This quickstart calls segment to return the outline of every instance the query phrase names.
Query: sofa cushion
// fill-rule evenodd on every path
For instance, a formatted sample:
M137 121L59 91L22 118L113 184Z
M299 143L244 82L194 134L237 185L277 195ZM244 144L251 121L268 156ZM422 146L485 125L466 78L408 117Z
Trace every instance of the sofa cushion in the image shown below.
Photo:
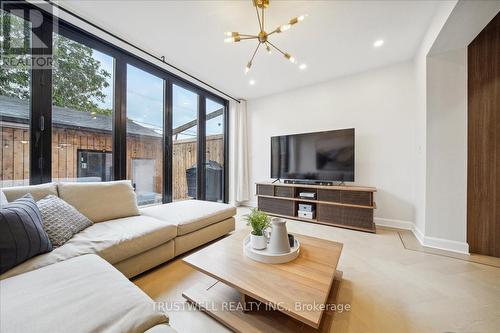
M210 225L230 218L236 214L236 208L228 204L197 200L186 200L184 201L179 201L156 206L149 207L141 209L141 214L153 217L157 219L174 223L178 226L178 235L183 235L200 229Z
M49 195L53 195L58 196L58 189L56 183L46 183L46 184L26 186L19 186L15 187L1 188L6 197L9 202L11 202L23 196L28 193L32 195L35 201L37 201Z
M48 253L37 256L17 266L0 276L0 279L3 279L74 257L86 254L97 254L112 264L114 264L167 242L176 236L176 226L169 223L145 216L135 216L98 223L91 226L76 235L63 245Z
M36 202L43 219L43 228L47 233L52 244L53 248L59 247L65 243L77 233L92 225L91 221L72 206L56 196L50 195Z
M177 230L175 225L146 216L134 216L95 224L75 236L75 241L95 244L96 252L103 258L113 264L163 244L177 236Z
M168 317L154 308L153 300L109 264L97 256L93 255L85 255L52 265L24 274L0 281L1 296L0 301L0 332L143 332L157 325L168 322Z
M175 256L177 256L195 248L225 235L235 230L235 221L234 216L230 218L225 220L211 225L207 227L201 229L194 232L179 236L174 239L175 247Z
M156 247L116 263L112 265L126 276L126 277L131 278L150 269L168 261L175 256L174 242L175 238Z
M25 196L3 206L0 210L0 274L23 262L36 255L47 252L52 250L52 246L48 236L43 227L42 217L38 208L30 193Z
M79 211L95 223L119 218L139 215L136 199L136 195L130 181L126 180L122 181L102 182L74 183L59 183L58 188L60 198L72 205Z

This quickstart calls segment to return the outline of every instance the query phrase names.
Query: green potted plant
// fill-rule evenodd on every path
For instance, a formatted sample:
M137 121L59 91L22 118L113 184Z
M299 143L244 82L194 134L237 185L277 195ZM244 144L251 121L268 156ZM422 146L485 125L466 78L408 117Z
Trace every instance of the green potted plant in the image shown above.
M253 208L250 214L245 215L245 219L247 223L247 225L252 227L251 238L251 246L255 249L265 249L267 246L267 239L265 234L265 230L270 227L270 219L268 215L264 212L260 211L256 208Z

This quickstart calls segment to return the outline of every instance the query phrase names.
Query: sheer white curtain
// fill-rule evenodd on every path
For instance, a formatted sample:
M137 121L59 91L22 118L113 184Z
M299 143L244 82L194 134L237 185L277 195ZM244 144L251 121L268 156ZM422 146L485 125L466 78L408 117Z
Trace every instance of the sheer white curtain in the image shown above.
M247 127L247 102L241 99L240 103L232 101L229 108L230 128L229 144L230 148L229 154L230 182L229 187L230 193L229 198L231 204L238 205L245 201L248 201L250 197L249 178L248 148Z

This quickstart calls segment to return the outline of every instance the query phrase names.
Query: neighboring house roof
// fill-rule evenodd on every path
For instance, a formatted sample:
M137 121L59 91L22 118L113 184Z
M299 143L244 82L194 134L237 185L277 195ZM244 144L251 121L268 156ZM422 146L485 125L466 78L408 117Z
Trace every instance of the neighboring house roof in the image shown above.
M98 114L93 114L68 108L53 106L52 111L52 119L54 126L93 131L103 132L112 130L113 116ZM25 124L29 124L30 102L27 100L22 100L14 97L0 96L0 120ZM127 134L155 137L161 138L161 135L152 129L140 125L127 118Z

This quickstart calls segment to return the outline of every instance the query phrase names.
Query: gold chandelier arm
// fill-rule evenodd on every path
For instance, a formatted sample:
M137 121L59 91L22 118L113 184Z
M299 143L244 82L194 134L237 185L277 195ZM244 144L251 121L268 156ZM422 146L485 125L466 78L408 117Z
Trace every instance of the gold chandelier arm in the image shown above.
M240 36L245 37L258 38L258 37L257 35L243 34L237 34Z
M286 55L286 53L284 52L276 46L270 42L268 41L266 42L279 52L283 54L285 57Z
M259 13L258 8L256 1L257 0L253 0L254 5L256 9L257 18L258 18L260 32L261 31L263 30L263 27Z
M268 32L268 36L269 36L277 32L279 32L279 31L281 27L281 25L279 26L275 29L269 33Z
M241 37L240 40L245 40L258 39L258 36L251 36L247 37ZM241 34L240 36L242 36Z
M290 19L288 23L283 24L279 26L271 32L268 35L268 36L272 34L277 32L280 33L288 30L294 25L304 20L304 19L306 15L301 15L301 16Z
M252 56L249 62L250 64L252 63L255 56L256 56L257 52L259 49L261 45L261 43L259 42L255 50L254 51Z
M265 29L265 17L264 10L264 6L262 6L262 11L261 9L262 15L262 24L261 31L264 31Z

